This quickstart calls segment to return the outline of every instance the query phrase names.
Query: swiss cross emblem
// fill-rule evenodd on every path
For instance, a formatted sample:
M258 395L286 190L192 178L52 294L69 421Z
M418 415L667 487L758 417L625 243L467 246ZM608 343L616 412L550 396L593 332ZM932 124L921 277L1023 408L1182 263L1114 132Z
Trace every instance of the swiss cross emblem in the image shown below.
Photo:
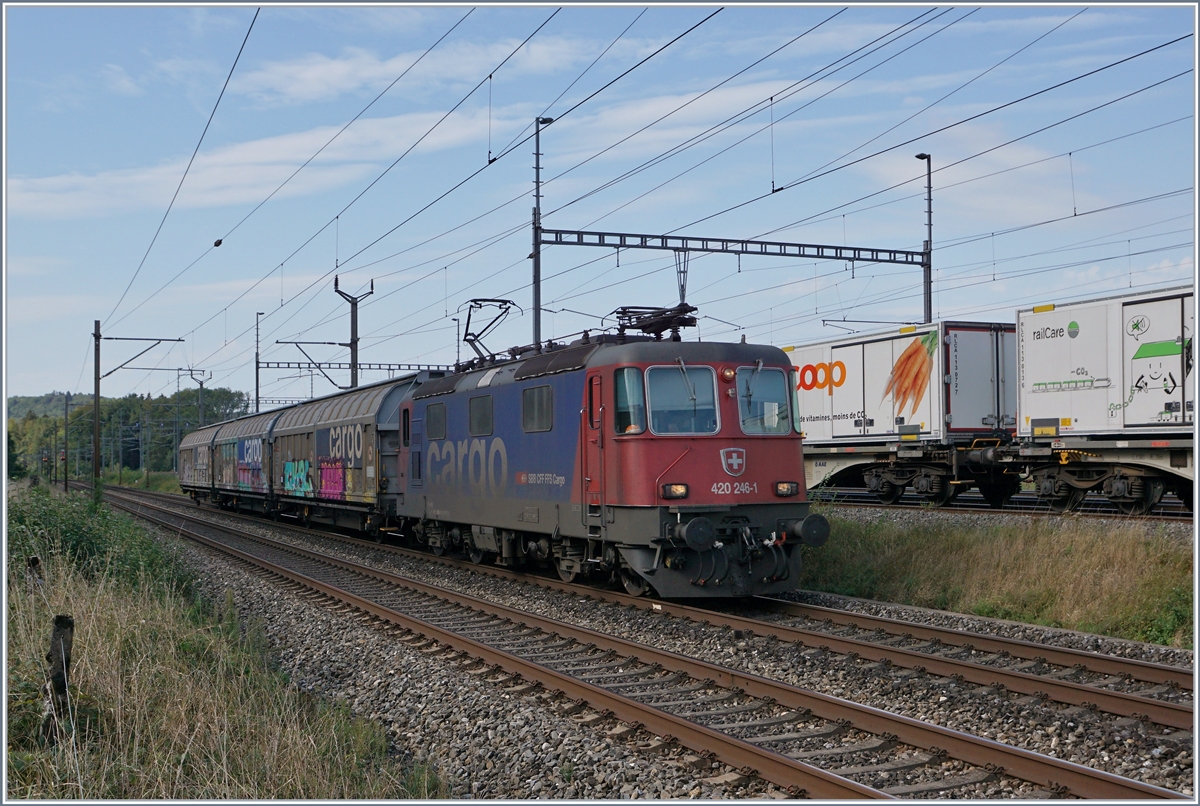
M733 476L740 476L744 472L746 464L745 449L739 448L728 448L720 450L723 468L728 475Z

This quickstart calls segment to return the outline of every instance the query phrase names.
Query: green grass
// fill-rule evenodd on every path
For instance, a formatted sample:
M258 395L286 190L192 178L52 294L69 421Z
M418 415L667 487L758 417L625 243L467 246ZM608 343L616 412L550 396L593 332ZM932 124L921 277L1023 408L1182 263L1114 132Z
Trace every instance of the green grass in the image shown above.
M1179 540L1140 524L1121 526L1069 519L1042 519L1028 524L967 528L938 521L919 526L906 526L884 521L868 524L840 519L828 508L824 509L832 524L832 537L822 549L808 552L802 587L813 590L1072 629L1192 649L1193 613L1193 567L1191 542Z
M432 798L445 796L443 785L429 767L403 767L396 761L382 725L354 716L347 708L299 692L275 663L263 623L240 616L231 591L215 604L200 599L171 549L125 517L92 507L89 496L74 493L66 500L36 489L10 499L7 635L9 797L32 799L359 799ZM40 737L46 644L54 614L70 613L76 622L71 672L72 729L62 741L50 745ZM31 553L41 558L44 579L38 584L25 571Z

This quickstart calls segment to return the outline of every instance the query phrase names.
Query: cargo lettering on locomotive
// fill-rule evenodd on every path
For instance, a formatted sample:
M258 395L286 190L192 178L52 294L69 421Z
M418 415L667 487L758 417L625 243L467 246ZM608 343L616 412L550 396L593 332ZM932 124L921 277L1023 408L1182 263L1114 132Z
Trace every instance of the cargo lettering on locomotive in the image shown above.
M478 438L458 440L430 441L428 450L427 471L430 484L444 493L455 493L494 497L503 495L507 487L508 475L508 463L507 450L502 438L496 437L489 440Z

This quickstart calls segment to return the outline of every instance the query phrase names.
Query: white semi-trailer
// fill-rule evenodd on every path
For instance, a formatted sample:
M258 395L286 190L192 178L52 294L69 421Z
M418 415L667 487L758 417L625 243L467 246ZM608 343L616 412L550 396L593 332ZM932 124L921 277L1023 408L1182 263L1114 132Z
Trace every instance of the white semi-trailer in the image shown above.
M1128 514L1148 513L1166 493L1173 493L1191 510L1193 501L1196 376L1193 371L1194 295L1190 286L1076 302L1040 305L1016 311L1016 324L943 322L861 334L786 349L794 362L799 422L804 433L807 485L863 486L890 504L909 488L939 506L974 485L994 507L1001 507L1027 480L1055 511L1073 510L1090 491L1103 495Z
M1023 462L1039 493L1057 509L1073 509L1088 491L1101 492L1129 514L1145 513L1167 492L1173 492L1191 508L1194 473L1194 411L1196 384L1193 370L1194 296L1190 287L1062 304L1045 304L1017 311L1019 386L1017 435L1023 444L1015 461Z
M856 335L787 349L796 368L799 420L805 439L805 461L808 487L824 484L864 485L886 503L895 502L908 487L939 506L970 486L977 486L994 506L1001 506L1019 487L1020 480L1010 467L968 461L968 451L1009 443L1016 427L1016 344L1013 324L961 322L942 322Z

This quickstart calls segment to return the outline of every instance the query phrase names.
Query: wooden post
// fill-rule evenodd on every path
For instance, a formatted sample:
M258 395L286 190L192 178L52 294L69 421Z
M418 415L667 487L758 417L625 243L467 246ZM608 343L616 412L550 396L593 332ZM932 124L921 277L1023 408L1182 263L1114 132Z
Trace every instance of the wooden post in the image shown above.
M70 724L68 690L69 670L73 640L74 622L70 615L57 615L54 619L49 651L46 656L50 681L45 688L46 698L46 712L41 728L41 735L51 744L56 742L64 723Z

